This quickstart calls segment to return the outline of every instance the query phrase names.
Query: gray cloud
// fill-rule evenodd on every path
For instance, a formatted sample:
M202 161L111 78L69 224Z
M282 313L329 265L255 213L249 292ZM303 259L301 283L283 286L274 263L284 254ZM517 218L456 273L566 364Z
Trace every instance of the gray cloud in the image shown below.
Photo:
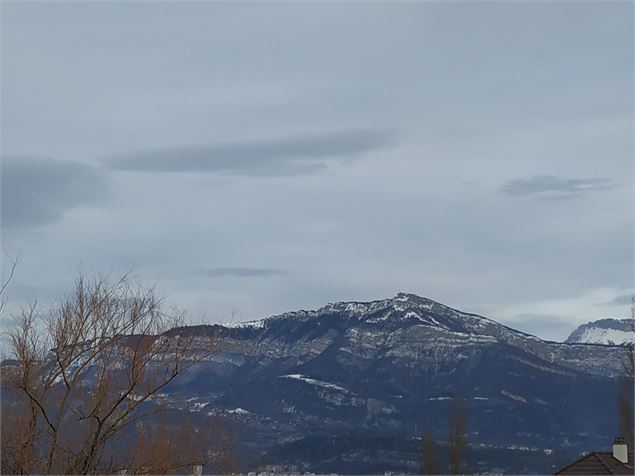
M349 160L369 151L387 147L394 143L394 135L391 131L380 129L355 129L338 131L317 135L293 137L281 139L233 143L198 145L135 152L105 160L104 164L113 169L122 170L160 172L214 172L235 175L266 176L279 176L313 174L324 169L327 161L336 161Z
M204 270L200 273L212 278L225 277L243 278L264 277L285 274L284 270L271 268L233 267L221 267Z
M535 175L530 177L513 179L506 182L500 190L503 194L516 197L525 196L534 196L547 199L564 199L584 196L594 192L605 191L616 187L615 183L610 179L605 177L593 178L562 178L549 175Z
M33 226L52 223L60 219L67 210L104 199L108 191L108 180L106 175L98 168L89 164L70 161L64 161L45 158L21 157L4 157L2 161L1 177L2 193L2 225L4 229Z
M351 2L280 3L277 7L213 2L166 2L159 8L149 2L101 2L85 9L77 2L8 2L2 20L3 155L57 157L80 162L97 156L116 187L117 199L102 203L109 219L107 226L76 209L64 214L63 226L48 226L45 233L4 233L2 247L24 257L9 298L13 303L31 299L32 294L18 292L17 285L30 285L42 303L67 291L79 263L106 274L133 270L168 293L170 303L212 316L227 316L228 303L239 302L242 317L255 318L295 309L316 308L329 301L377 299L407 289L465 310L490 309L489 318L527 312L567 315L572 327L529 321L524 330L563 340L577 323L606 316L613 309L593 304L613 298L632 284L633 243L632 170L633 93L631 4L578 2L528 2L519 9L494 1L471 6L463 2L374 2L363 10ZM510 183L509 196L497 190L510 179L530 177L534 172L564 178L611 177L620 188L557 201L544 193L523 194ZM216 266L271 267L289 271L267 277L207 277L202 269ZM49 197L26 198L32 206L50 207ZM287 174L285 181L241 177ZM26 221L17 199L10 200L17 216ZM513 205L550 205L520 210ZM199 174L157 172L200 170ZM43 195L31 187L23 193Z

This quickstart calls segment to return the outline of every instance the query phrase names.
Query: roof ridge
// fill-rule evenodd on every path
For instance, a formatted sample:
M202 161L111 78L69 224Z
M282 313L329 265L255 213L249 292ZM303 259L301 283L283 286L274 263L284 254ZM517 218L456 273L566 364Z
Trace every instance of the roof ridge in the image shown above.
M555 473L553 474L560 474L564 472L566 470L575 465L579 462L589 457L593 453L589 454L585 454L583 453L579 458L567 465L561 468Z
M597 452L595 451L591 453L601 465L609 474L613 474L613 472L609 466L605 464L605 463L602 459L597 456L599 454L611 454L612 457L612 453L606 452Z
M584 454L580 457L568 465L561 468L553 474L590 474L589 471L592 467L596 472L592 474L633 474L633 466L623 462L614 457L612 451L592 451ZM581 465L583 469L579 470L583 472L576 471L575 466ZM567 471L573 468L573 472L569 473Z

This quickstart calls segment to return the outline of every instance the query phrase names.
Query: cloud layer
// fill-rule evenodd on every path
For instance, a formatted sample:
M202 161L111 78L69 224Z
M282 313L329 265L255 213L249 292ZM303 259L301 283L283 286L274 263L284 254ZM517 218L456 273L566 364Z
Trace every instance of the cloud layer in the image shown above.
M2 229L35 226L52 223L60 219L64 213L71 209L103 200L108 194L108 179L102 170L89 164L71 161L56 160L45 158L21 157L3 157L1 165L2 204Z
M502 193L509 196L519 197L524 196L533 196L546 199L566 199L585 196L592 193L609 190L616 187L614 182L609 178L604 177L592 178L563 178L550 175L535 175L530 177L513 179L506 182L501 189Z
M35 295L45 302L68 290L78 265L111 274L131 271L169 293L169 302L217 320L227 316L227 303L239 303L243 318L256 318L297 308L310 309L337 300L370 300L393 295L399 290L414 292L554 338L563 338L581 321L628 314L628 299L616 298L631 287L633 276L632 132L633 128L632 5L616 2L526 2L511 6L501 2L371 2L363 9L351 2L283 2L273 5L237 2L88 2L7 2L2 19L2 151L3 159L2 247L23 259L8 299L20 302ZM594 299L577 299L598 289L611 289Z
M116 170L159 172L212 172L234 175L265 176L277 176L300 175L315 173L324 169L328 161L342 161L354 159L370 151L387 147L393 144L395 137L390 130L355 129L338 131L309 136L294 136L281 139L220 144L196 145L155 150L140 151L111 158L104 161L105 165Z

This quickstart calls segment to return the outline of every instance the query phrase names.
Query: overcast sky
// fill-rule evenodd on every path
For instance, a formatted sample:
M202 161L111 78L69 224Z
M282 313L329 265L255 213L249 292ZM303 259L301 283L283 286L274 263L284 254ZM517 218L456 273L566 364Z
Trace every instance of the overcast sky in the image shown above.
M633 281L633 2L508 2L316 3L2 2L2 249L22 259L8 293L9 311L35 297L45 304L68 289L79 269L116 275L131 270L143 283L157 283L169 302L215 322L253 319L289 310L316 308L333 301L382 299L406 290L469 312L477 312L543 338L563 339L580 323L609 316L627 317Z

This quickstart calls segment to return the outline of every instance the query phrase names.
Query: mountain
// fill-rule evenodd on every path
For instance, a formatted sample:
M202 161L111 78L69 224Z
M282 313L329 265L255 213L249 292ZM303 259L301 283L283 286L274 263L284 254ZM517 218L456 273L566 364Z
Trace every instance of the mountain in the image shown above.
M442 470L447 468L448 411L455 398L463 399L466 411L469 443L466 473L550 474L585 451L606 449L618 432L617 401L625 354L623 346L545 341L482 316L464 312L413 294L401 293L392 298L369 302L339 302L314 310L300 310L260 320L226 326L204 325L176 328L165 335L169 338L193 337L197 350L207 355L211 338L216 351L184 372L144 404L150 415L155 404L166 408L170 424L180 425L189 420L204 428L223 422L220 434L227 428L234 437L238 472L260 471L368 474L420 472L420 436L431 431L439 443ZM95 372L88 366L83 373L87 382ZM16 362L2 361L8 367Z
M469 462L472 471L551 472L555 466L580 452L606 447L617 433L616 402L624 349L619 346L548 342L480 316L462 312L426 298L402 293L390 299L368 302L349 302L330 304L317 310L291 312L261 320L226 326L194 326L174 331L215 336L219 351L178 378L165 392L171 406L206 417L220 415L235 423L246 470L273 463L304 471L358 473L393 471L419 472L418 435L431 430L443 445L447 429L448 404L455 395L465 399L470 443Z
M593 344L620 345L635 342L635 325L632 319L619 319L607 318L583 324L573 331L566 341L568 343L582 343Z

